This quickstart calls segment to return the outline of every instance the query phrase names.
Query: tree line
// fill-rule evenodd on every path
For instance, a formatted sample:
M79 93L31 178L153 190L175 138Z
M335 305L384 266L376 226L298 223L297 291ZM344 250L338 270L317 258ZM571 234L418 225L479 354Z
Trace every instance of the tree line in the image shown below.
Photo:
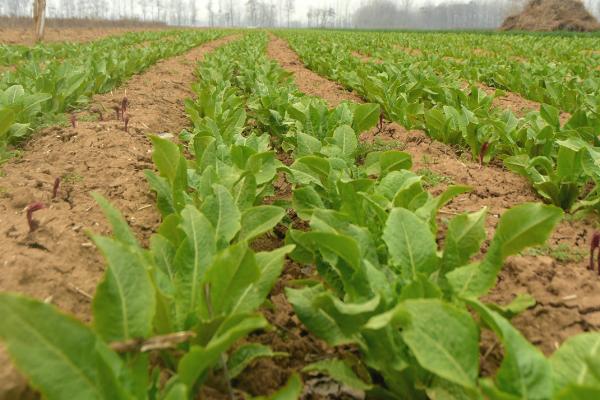
M47 14L49 18L132 19L163 22L175 25L196 26L226 26L344 28L383 29L387 28L402 29L481 29L498 27L508 15L519 11L527 0L481 0L447 1L438 4L430 0L323 0L323 5L306 9L294 0L47 0L48 6ZM1 0L0 5L0 16L30 16L33 9L33 0ZM588 10L600 15L600 0L584 0Z

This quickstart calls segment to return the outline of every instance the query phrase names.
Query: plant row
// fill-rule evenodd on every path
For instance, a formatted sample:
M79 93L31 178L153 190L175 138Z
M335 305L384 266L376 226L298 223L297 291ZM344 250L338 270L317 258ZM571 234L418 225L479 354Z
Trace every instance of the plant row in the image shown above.
M385 61L381 63L365 62L352 55L347 43L338 39L330 39L319 32L282 32L310 69L342 83L368 100L380 104L386 117L410 129L421 129L434 139L449 144L468 147L474 159L486 162L499 157L509 169L526 177L544 200L567 210L573 211L597 209L599 200L598 181L600 166L597 162L600 144L596 134L600 128L600 120L596 114L580 110L574 113L568 121L561 125L559 109L543 103L539 112L532 112L520 119L510 111L492 107L493 97L475 85L468 90L462 89L456 75L439 74L430 66L412 63L409 59L399 62Z
M55 59L62 59L77 56L81 53L108 46L118 44L122 46L129 46L171 37L182 32L178 30L165 30L167 31L130 32L120 35L111 36L101 39L88 42L77 42L39 43L33 46L15 45L8 45L4 44L0 45L0 65L9 66L18 66L25 63L32 62L39 64Z
M182 53L196 46L224 35L225 32L181 31L172 39L167 41L157 40L144 47L138 46L124 46L122 41L118 39L107 40L98 46L90 46L87 50L62 60L51 60L42 68L34 62L24 65L13 73L4 74L0 80L0 162L10 156L7 146L25 138L38 124L50 122L66 111L84 106L93 94L109 92L135 73L139 73L162 59ZM126 41L130 40L132 35L128 35ZM139 40L148 36L140 35Z
M598 68L599 57L595 48L597 40L588 38L562 38L519 35L444 34L443 40L436 34L386 33L339 33L337 39L349 44L357 50L361 49L371 54L383 57L393 62L410 62L432 67L440 73L453 75L474 82L483 82L489 86L518 93L531 100L552 105L564 111L573 112L581 109L598 115L600 75Z

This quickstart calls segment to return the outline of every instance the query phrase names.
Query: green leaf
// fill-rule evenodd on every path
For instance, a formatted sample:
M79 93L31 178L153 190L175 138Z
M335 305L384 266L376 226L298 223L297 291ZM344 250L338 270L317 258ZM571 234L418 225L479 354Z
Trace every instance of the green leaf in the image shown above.
M175 257L175 275L174 280L176 304L180 319L186 319L190 313L194 313L199 303L199 299L202 294L201 281L212 262L213 257L216 252L215 234L213 226L208 219L193 206L188 206L183 210L180 228L185 232L186 237L180 246Z
M438 377L434 377L433 381L426 391L428 398L432 400L445 400L449 399L454 400L484 400L479 388L467 388ZM490 397L490 399L497 400L501 400L500 398Z
M311 155L320 151L322 147L321 142L316 138L310 135L300 132L296 133L296 145L295 154L296 158Z
M384 175L388 172L402 170L409 170L412 166L412 159L409 153L399 151L392 150L381 153L379 159L381 170L381 174Z
M548 239L554 227L562 218L563 212L558 207L544 205L537 203L527 203L508 210L501 218L489 249L483 262L458 268L446 275L455 292L464 297L478 297L486 294L488 290L494 286L498 274L506 258L519 253L527 247L541 245Z
M353 113L354 114L352 123L352 127L354 131L358 134L365 132L377 125L381 113L379 104L366 103L364 104L357 104L354 106Z
M290 168L294 179L296 182L304 184L309 184L313 183L322 186L322 181L326 179L329 175L331 170L331 165L329 160L319 156L306 156L296 160Z
M215 184L213 187L214 191L214 195L207 198L202 207L202 211L207 218L211 221L215 229L215 241L220 249L228 245L238 232L241 226L240 222L241 216L233 198L227 189L223 185Z
M335 130L333 134L333 138L337 146L341 149L343 157L350 160L354 161L354 157L358 146L358 142L355 131L348 125L342 125Z
M381 304L381 299L378 295L368 300L352 303L342 301L334 295L332 291L330 291L313 298L313 304L328 315L331 320L337 325L346 337L353 337L359 334L359 330L376 314Z
M313 363L303 368L302 372L320 372L329 376L333 379L351 388L365 391L371 389L373 386L359 378L348 364L342 360L334 359L330 359Z
M600 398L600 388L596 387L588 387L580 386L570 385L566 387L555 396L553 400L589 400L596 399Z
M525 399L546 399L551 397L552 389L552 381L550 364L539 350L531 344L505 319L476 300L467 300L468 304L479 314L482 319L496 334L502 342L504 347L504 359L496 375L496 386L501 391Z
M383 238L388 248L391 258L392 264L401 271L402 275L405 279L415 279L418 273L428 275L435 271L438 265L438 259L436 254L437 246L434 237L426 223L425 223L413 213L403 208L396 208L391 211L384 229Z
M550 361L552 368L555 393L558 392L570 385L589 386L600 389L600 376L594 374L589 362L591 360L600 358L600 333L595 332L593 333L584 333L570 338L550 357Z
M204 347L198 346L192 346L189 352L184 355L179 362L177 371L182 382L191 387L198 381L202 382L206 377L207 373L220 361L221 355L225 352L238 340L246 336L250 333L256 330L266 328L268 324L263 316L254 316L250 315L242 318L235 318L235 324L224 328L222 332L211 339L209 343Z
M255 360L261 358L267 358L279 356L287 356L287 353L275 352L268 346L256 343L251 343L240 346L229 357L227 364L229 375L232 379L236 377Z
M7 133L11 127L15 122L15 114L13 110L9 109L0 109L0 142L4 140L3 136L7 134Z
M331 346L335 346L350 343L353 341L344 335L339 328L324 311L315 306L313 302L316 296L326 292L320 284L313 287L297 289L286 288L286 295L289 301L293 306L296 314L300 320L313 334L322 339Z
M490 309L497 312L507 319L510 319L520 314L526 310L536 305L536 300L530 294L524 293L526 294L518 294L508 305L486 304Z
M310 231L301 237L312 246L310 247L319 249L322 252L331 252L343 260L357 272L360 268L360 262L361 258L360 249L354 239L350 237L331 233Z
M92 196L102 209L104 214L111 224L115 239L124 244L137 247L138 245L137 239L131 230L127 222L120 212L107 201L104 197L97 193L92 193Z
M229 315L237 306L242 299L245 293L251 290L252 284L258 280L260 272L253 252L248 248L246 243L242 242L233 246L231 246L215 256L212 264L207 271L206 276L202 283L205 288L206 295L202 297L203 315L209 318L222 315Z
M150 136L153 146L153 153L152 158L161 176L165 177L171 183L174 181L181 153L177 145L169 140L161 138L157 136Z
M555 128L560 128L560 112L558 109L547 104L542 104L540 108L540 116L550 125Z
M94 326L97 332L107 341L121 341L148 337L151 333L156 304L155 291L144 262L144 258L139 255L139 251L118 241L108 238L95 236L93 240L106 258L108 265L103 280L97 287L93 302Z
M50 305L9 293L0 293L0 313L2 320L0 327L0 337L6 346L17 367L25 374L33 387L41 392L42 396L49 400L62 400L68 398L87 400L132 400L131 396L127 394L117 377L121 375L123 366L121 360L111 352L98 336L76 319L65 315Z
M241 218L241 228L239 236L240 241L245 240L249 241L273 229L281 220L285 214L285 210L280 207L265 205L250 208L243 212Z
M165 217L176 212L173 198L173 194L170 185L166 179L157 175L153 172L145 169L144 173L149 185L154 192L156 192L157 198L157 205L163 217Z
M186 385L182 383L176 383L168 389L165 395L160 399L165 400L188 400L189 398L188 390Z
M174 178L171 183L173 196L173 201L174 207L177 212L181 212L187 204L188 176L188 165L187 161L184 156L180 156L177 165Z
M409 300L399 304L398 311L404 315L400 318L407 318L406 322L400 324L403 326L402 337L411 350L422 367L447 380L468 388L475 387L479 371L479 332L477 326L469 313L454 306L435 299L428 299L424 300Z
M319 209L325 207L321 198L314 188L313 186L304 186L306 187L297 188L293 190L292 205L293 209L296 211L299 217L305 220L309 220L312 214L314 209Z
M486 207L479 212L468 214L462 214L455 217L448 223L448 230L446 236L443 256L442 261L442 273L444 274L458 267L465 265L474 254L479 251L482 243L486 239L485 224L485 220L487 212Z
M246 312L252 312L258 309L265 301L282 272L285 258L295 247L294 246L285 246L269 252L260 252L255 255L260 274L259 278L237 303L235 312L239 313Z
M542 245L548 238L557 223L562 219L563 211L556 207L543 205L539 203L528 203L513 208L508 211L501 217L488 253L487 259L496 259L502 263L508 257L519 253L528 247Z

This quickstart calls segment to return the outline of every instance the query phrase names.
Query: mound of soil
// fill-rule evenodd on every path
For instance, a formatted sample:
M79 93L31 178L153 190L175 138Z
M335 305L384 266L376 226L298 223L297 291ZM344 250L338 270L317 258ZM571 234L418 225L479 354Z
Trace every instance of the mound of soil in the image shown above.
M509 16L502 25L501 30L542 31L565 31L584 32L600 30L600 25L594 16L590 14L580 0L531 0L520 14Z

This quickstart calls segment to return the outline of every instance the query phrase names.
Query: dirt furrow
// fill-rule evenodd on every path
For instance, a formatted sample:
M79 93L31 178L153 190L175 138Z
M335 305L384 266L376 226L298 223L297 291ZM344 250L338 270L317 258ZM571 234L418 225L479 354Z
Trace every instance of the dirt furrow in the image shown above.
M306 94L323 98L330 106L334 107L345 101L361 102L361 98L356 94L346 90L338 83L325 79L314 79L315 73L306 68L295 52L293 52L286 41L276 36L270 36L270 40L267 49L267 55L271 58L278 61L283 68L292 73L296 84L301 91Z
M575 221L570 218L560 224L546 247L510 259L501 274L498 285L488 299L503 304L510 302L517 294L528 293L536 299L538 304L515 319L514 323L526 336L547 354L568 337L579 332L600 329L600 313L585 312L600 306L600 279L597 274L586 269L586 257L589 238L596 224L593 220ZM433 194L441 193L449 184L463 184L473 187L472 193L459 197L441 212L442 219L448 219L458 213L488 208L488 238L492 234L500 215L509 208L521 203L540 201L526 180L497 166L481 166L471 160L470 155L459 155L452 147L431 140L423 131L408 131L397 124L388 122L382 131L374 130L362 136L364 144L376 148L397 148L408 152L412 155L414 163L413 169L426 176L431 185ZM297 85L303 92L323 98L333 107L345 100L362 101L359 96L346 91L337 84L307 69L285 41L279 38L271 38L268 47L268 55L293 74ZM493 344L485 341L482 352Z
M94 191L106 197L121 210L141 241L145 243L160 221L153 196L146 182L143 171L152 168L150 134L176 135L188 125L183 101L192 95L190 88L196 78L194 74L196 63L207 53L235 38L230 36L200 46L183 55L160 62L142 74L133 77L115 92L94 97L90 109L106 109L101 120L89 121L93 113L75 116L76 126L57 126L40 131L24 148L21 156L3 166L0 181L0 290L17 292L48 301L84 320L89 320L91 297L104 269L104 261L92 244L87 232L106 234L110 232L106 219L90 195ZM4 352L0 352L0 399L18 399L24 386L10 366ZM126 93L129 104L129 132L125 132L123 121L118 120L111 107L121 102ZM25 209L32 202L43 202L46 208L33 214L40 227L29 233ZM56 177L61 179L56 198L51 198Z

